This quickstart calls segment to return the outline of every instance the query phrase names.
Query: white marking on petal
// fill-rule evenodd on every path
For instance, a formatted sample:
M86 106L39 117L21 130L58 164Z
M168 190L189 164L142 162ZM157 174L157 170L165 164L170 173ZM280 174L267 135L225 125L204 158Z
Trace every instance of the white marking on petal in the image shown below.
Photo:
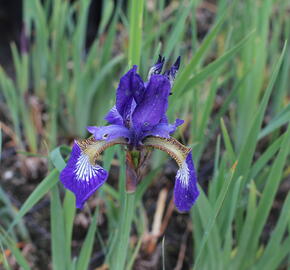
M96 140L92 137L87 139L81 140L76 140L75 143L79 146L80 150L80 155L77 159L76 166L74 172L78 181L84 181L88 183L90 180L98 175L103 168L96 164L96 158L107 148L116 144L127 144L126 138L118 138L109 142L102 140Z
M186 162L184 161L182 164L182 165L177 172L176 178L180 179L181 184L183 188L187 188L189 183L189 170Z
M150 80L150 77L154 74L155 74L157 70L156 66L152 66L154 67L151 67L148 73L148 80Z
M114 105L111 110L111 112L118 114L120 113L117 111L116 105Z
M93 177L97 176L101 167L97 165L93 165L90 163L90 159L89 156L83 153L81 153L81 154L78 158L74 172L76 175L76 179L80 181L84 181L89 182Z

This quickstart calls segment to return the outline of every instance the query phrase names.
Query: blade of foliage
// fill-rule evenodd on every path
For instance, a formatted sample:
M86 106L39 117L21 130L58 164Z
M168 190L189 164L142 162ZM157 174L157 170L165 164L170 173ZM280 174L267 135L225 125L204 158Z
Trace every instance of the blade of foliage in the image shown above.
M214 37L215 39L224 21L225 17L225 15L224 14L215 24L211 29L211 30L207 35L202 42L202 43L189 62L183 69L178 76L175 82L173 87L172 92L178 91L181 92L185 86L188 78L190 78L198 65L207 52L210 47L213 43ZM181 90L176 90L179 89Z
M131 8L130 13L130 30L129 47L128 66L130 67L133 65L139 65L140 61L141 48L142 40L142 29L143 17L144 1L142 0L138 0L140 1L130 1Z
M20 209L9 228L8 232L9 231L15 226L28 211L30 211L37 202L44 197L45 194L54 186L58 183L59 174L57 170L55 168L35 189L26 200Z
M97 218L99 213L99 209L97 208L96 208L93 217L92 215L91 223L89 227L89 229L86 235L85 240L81 249L79 257L77 261L77 266L76 268L77 270L88 269L91 255L95 238L95 233L97 229Z
M187 80L187 82L184 88L184 89L179 88L177 91L177 95L182 95L191 89L196 85L201 82L207 78L215 72L219 71L220 68L226 63L234 57L240 50L253 36L253 32L251 32L234 47L228 51L223 55L208 65L200 71L194 75L191 79Z
M259 204L257 208L257 214L253 217L254 219L252 224L245 224L244 230L248 229L247 235L249 235L249 242L245 238L241 238L240 248L238 253L238 257L235 263L236 267L242 267L251 263L251 259L253 259L254 251L257 247L258 243L262 230L267 218L276 193L280 182L282 177L283 168L285 164L289 151L290 139L290 127L289 125L287 132L286 132L280 147L279 153L274 163L271 168L270 172L266 181L264 189ZM245 262L244 257L247 253L247 259ZM249 254L253 254L250 256L253 258L249 258Z
M51 223L51 241L52 259L53 269L59 270L67 268L68 259L66 256L66 246L64 216L63 210L60 199L59 194L59 190L56 184L51 190L51 203L50 207Z
M27 261L23 255L22 254L20 250L17 246L17 243L11 238L9 236L6 232L2 226L0 228L0 242L4 244L11 252L14 256L16 260L18 265L20 266L25 270L29 270L31 269Z

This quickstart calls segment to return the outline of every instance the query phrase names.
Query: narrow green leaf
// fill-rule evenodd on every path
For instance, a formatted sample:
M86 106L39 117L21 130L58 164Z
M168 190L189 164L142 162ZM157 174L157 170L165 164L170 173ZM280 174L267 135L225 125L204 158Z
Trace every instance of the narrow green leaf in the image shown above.
M224 21L226 15L226 11L223 16L220 17L219 21L216 22L202 42L202 43L191 59L187 66L184 68L182 70L176 79L172 92L181 91L185 87L188 78L192 76L194 71L195 71L197 66L200 62L210 47L213 43L214 38L216 37ZM177 90L177 89L181 89L181 90Z
M188 16L193 10L194 1L190 0L189 4L188 2L183 1L182 5L184 5L184 8L181 8L176 16L178 16L179 20L174 24L166 43L165 46L164 56L169 59L170 53L171 55L173 48L177 46L178 42L182 36L183 31L184 32L186 24L186 20Z
M79 257L77 261L77 265L76 269L79 270L88 269L89 267L90 258L92 253L93 246L95 237L95 233L97 229L97 218L99 213L99 209L97 208L96 208L93 216L91 222L89 229L86 235L85 240L81 249Z
M289 122L290 122L290 104L286 107L271 121L270 122L260 133L258 139L260 139L266 136L283 125Z
M16 242L11 238L9 236L6 232L5 229L0 226L0 242L4 243L9 250L11 251L15 258L18 265L22 267L25 270L29 270L31 269L27 261L23 255L22 254L20 250L17 246Z
M63 210L59 196L58 188L55 184L51 191L51 205L50 209L51 219L51 241L52 259L53 269L58 270L62 270L67 268L68 258L65 256L67 255L66 250L66 241L65 237L66 235L65 231L64 216Z
M228 154L231 161L234 162L236 158L236 156L234 152L230 137L225 125L224 121L221 117L220 123L221 121L221 127L223 138L224 140L227 153Z
M282 136L275 140L266 150L259 158L254 164L251 168L251 172L249 177L250 179L254 179L263 168L265 168L265 166L268 162L275 154L279 149L282 141L283 135Z
M27 212L31 210L34 205L42 198L43 198L46 193L54 186L57 184L59 175L58 171L55 168L36 188L30 195L26 200L20 209L18 213L14 219L8 230L9 232L16 225Z
M200 245L201 246L199 252L196 256L196 258L194 264L193 269L199 269L200 258L201 258L205 246L212 230L214 228L215 222L220 211L222 207L223 203L225 199L231 183L231 181L233 177L233 172L230 172L228 178L227 176L226 182L223 187L223 189L218 198L212 214L206 227L202 242Z
M261 197L260 202L257 209L257 214L253 223L253 226L248 226L250 231L245 234L249 235L249 239L241 238L240 248L238 253L238 257L235 263L236 267L247 267L251 264L254 257L253 251L257 249L258 243L262 230L267 218L280 182L282 177L283 168L285 164L287 156L289 152L290 144L290 127L289 125L282 142L279 153L274 163L271 168L271 170L267 179L266 184ZM246 253L247 255L247 261L244 260Z
M130 68L134 65L135 65L139 66L140 62L140 58L142 42L142 30L143 18L144 0L142 0L132 1L134 0L130 1L131 8L130 13L130 24L129 49L128 64Z
M238 157L238 163L235 176L242 175L246 176L248 173L248 170L252 161L253 155L256 147L258 135L259 133L265 111L275 82L285 53L286 46L287 44L285 43L281 54L275 66L270 79L269 83L265 92L262 100L257 112L253 118L253 121L251 127L243 145L241 148L241 151ZM248 178L244 177L245 181Z
M7 257L4 251L4 248L2 243L1 236L0 237L0 247L1 251L0 260L0 264L1 262L6 270L10 270L12 269L9 265L7 259Z
M56 169L60 172L65 168L66 164L62 156L60 151L61 151L62 146L61 146L59 147L58 147L51 152L49 156L51 161Z
M115 256L112 261L111 268L114 270L124 269L126 263L128 251L128 247L131 229L132 222L135 211L135 195L134 193L130 194L126 193L125 196L122 212L120 220L118 238L118 243L115 250Z
M273 251L278 250L278 249L281 245L285 231L290 220L290 195L289 193L285 200L282 210L280 212L279 218L274 230L271 234L271 237L264 252L262 256L257 264L257 269L266 269L273 256ZM289 252L290 254L290 249ZM272 268L267 268L270 269Z
M63 207L64 223L65 229L65 237L66 243L65 241L66 249L66 256L68 264L68 266L71 260L71 251L72 235L74 218L76 213L76 207L75 198L74 194L71 191L67 190L66 191L63 204Z
M240 50L253 36L253 32L251 32L234 47L228 51L223 55L205 67L200 71L194 75L191 79L185 81L187 82L183 88L176 88L176 95L180 96L185 94L188 91L193 88L193 87L207 78L211 75L218 71L222 68L224 64L231 60Z

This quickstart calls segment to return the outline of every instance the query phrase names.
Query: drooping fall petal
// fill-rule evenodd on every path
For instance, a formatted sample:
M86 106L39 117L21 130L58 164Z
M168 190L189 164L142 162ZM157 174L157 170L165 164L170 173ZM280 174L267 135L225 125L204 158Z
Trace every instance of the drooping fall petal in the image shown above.
M78 143L75 143L73 147L71 155L64 170L60 173L60 179L64 186L75 194L76 200L76 208L82 208L85 201L107 180L108 174L103 168L98 165L91 163L89 155L82 151Z
M173 138L164 138L152 136L143 139L143 144L147 147L152 147L164 151L172 157L177 163L180 169L177 171L174 192L174 201L176 206L179 211L189 211L192 206L197 198L199 194L197 186L197 180L192 159L191 149L183 145Z
M72 150L71 154L66 166L62 171L60 175L60 179L64 186L75 194L76 200L76 208L82 208L85 202L107 179L108 175L107 171L100 166L96 164L96 158L107 148L113 145L118 144L125 144L125 141L122 139L117 139L113 141L109 142L103 141L97 141L93 138L90 139L75 141Z
M197 198L199 194L199 192L197 186L197 182L196 175L192 159L192 155L190 151L185 160L177 172L175 183L174 192L174 201L176 206L178 210L182 212L187 211L189 211Z

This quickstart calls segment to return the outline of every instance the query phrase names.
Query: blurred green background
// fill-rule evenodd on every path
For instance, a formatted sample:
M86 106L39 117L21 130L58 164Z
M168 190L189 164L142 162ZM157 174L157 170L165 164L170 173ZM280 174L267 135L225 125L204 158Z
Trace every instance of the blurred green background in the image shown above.
M287 43L290 33L290 2L283 0L233 0L203 1L199 0L95 1L30 0L14 2L15 8L0 14L1 32L11 40L8 52L6 44L2 44L0 64L1 167L0 208L0 269L50 269L242 269L290 269L290 165L289 158L290 136L290 94L289 79L290 49ZM134 64L139 65L139 72L145 80L149 69L157 59L158 54L165 55L169 65L180 55L181 67L174 84L170 98L168 117L172 121L177 117L185 120L185 124L176 131L175 137L193 148L193 156L197 169L201 195L189 214L181 214L174 210L172 203L172 191L176 166L161 153L154 153L150 170L146 178L139 184L134 203L131 235L128 247L124 247L123 262L117 247L125 216L124 211L124 154L118 146L106 151L103 158L104 167L112 170L108 182L89 202L84 211L75 211L73 196L57 184L59 172L63 167L73 139L87 137L86 125L105 125L103 118L115 101L115 92L120 77Z

